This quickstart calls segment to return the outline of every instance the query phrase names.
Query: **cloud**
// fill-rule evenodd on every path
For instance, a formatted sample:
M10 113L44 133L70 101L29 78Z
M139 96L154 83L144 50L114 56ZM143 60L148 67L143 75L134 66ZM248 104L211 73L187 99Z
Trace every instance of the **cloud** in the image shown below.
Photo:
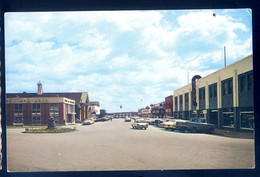
M52 13L7 13L6 18L6 64L7 92L36 92L36 84L40 79L43 84L43 88L45 92L72 91L88 91L91 100L100 101L101 107L106 109L110 112L127 110L135 111L139 108L163 101L165 97L173 93L173 90L186 85L188 81L187 76L189 72L189 81L192 76L198 74L202 77L223 67L223 47L226 46L228 65L244 57L252 52L252 36L250 26L242 19L238 20L232 16L233 11L220 13L215 17L212 16L214 10L198 11L119 11ZM123 109L119 109L120 104L124 105Z

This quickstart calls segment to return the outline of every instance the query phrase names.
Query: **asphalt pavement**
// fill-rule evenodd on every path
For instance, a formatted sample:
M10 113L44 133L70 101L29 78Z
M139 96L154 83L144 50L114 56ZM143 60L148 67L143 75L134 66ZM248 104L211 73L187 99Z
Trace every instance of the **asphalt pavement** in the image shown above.
M135 130L131 128L131 122L126 122L122 119L114 119L113 121L103 122L99 122L92 125L83 126L80 124L70 126L76 126L77 131L72 133L46 134L26 134L20 133L25 129L19 128L7 130L7 163L9 171L23 172L34 171L102 171L135 170L158 170L181 169L249 169L254 167L254 139L232 138L214 134L194 133L183 133L176 131L174 132L153 126L149 126L147 130Z

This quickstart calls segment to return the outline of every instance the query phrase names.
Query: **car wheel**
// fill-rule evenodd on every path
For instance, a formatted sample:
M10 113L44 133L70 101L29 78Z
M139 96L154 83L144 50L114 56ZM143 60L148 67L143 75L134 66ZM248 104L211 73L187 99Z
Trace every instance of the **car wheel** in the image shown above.
M144 128L145 130L147 129L145 128Z

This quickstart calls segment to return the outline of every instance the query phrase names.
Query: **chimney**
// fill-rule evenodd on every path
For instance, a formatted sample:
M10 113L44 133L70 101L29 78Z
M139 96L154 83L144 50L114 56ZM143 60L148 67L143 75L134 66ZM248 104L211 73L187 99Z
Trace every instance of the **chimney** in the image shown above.
M43 93L42 89L42 85L40 81L39 81L37 85L38 87L37 95L42 95L42 91Z

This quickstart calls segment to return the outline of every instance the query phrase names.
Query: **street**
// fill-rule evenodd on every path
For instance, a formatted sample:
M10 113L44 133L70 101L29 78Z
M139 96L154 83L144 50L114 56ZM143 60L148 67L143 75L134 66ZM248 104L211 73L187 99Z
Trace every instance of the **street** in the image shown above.
M211 134L195 133L182 133L169 131L150 125L147 130L135 130L131 128L132 122L124 122L124 119L114 119L113 121L103 122L98 122L91 125L82 126L81 124L76 125L78 131L71 133L43 134L23 134L24 128L19 128L7 129L7 165L9 171L21 172L30 171L93 171L138 170L159 170L182 169L242 169L254 167L254 139L244 139L223 137Z

